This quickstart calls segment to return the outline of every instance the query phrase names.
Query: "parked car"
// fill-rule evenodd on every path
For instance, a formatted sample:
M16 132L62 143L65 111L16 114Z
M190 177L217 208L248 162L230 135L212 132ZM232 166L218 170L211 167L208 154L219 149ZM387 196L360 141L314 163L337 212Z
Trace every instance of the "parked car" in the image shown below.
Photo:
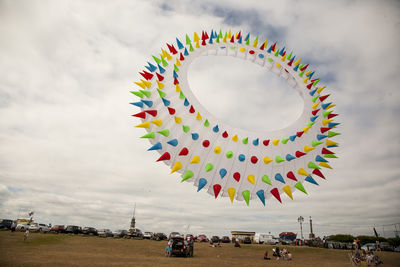
M208 242L209 241L206 235L202 234L200 235L198 235L197 240L199 242Z
M212 236L211 241L214 243L218 243L220 240L221 239L217 236Z
M243 243L246 244L251 244L252 242L251 238L247 236L243 239Z
M143 237L143 239L151 239L153 237L153 233L151 232L144 232Z
M56 233L65 233L66 230L64 225L56 225L52 227L51 227L50 231Z
M230 243L231 241L229 237L227 236L223 236L221 240L222 243Z
M48 225L43 224L39 223L31 223L29 226L29 231L34 232L41 232L46 233L50 231L50 227L49 229Z
M130 228L128 231L128 236L134 238L140 239L143 238L143 234L142 231L138 228Z
M82 232L82 230L80 226L70 225L68 225L65 230L66 233L75 234L81 234Z
M169 246L167 250L166 256L172 257L174 255L180 255L185 257L189 256L193 256L193 247L192 243L187 242L184 238L180 237L172 237L169 242Z
M270 234L260 233L256 233L254 237L254 243L265 244L275 245L279 243L279 239L274 237Z
M95 228L91 227L86 227L82 228L82 233L88 235L97 235L97 230Z
M159 241L166 240L167 240L167 236L163 233L157 233L153 235L153 240Z
M0 219L0 229L11 229L11 226L13 222L13 220L5 219Z
M17 224L16 229L16 231L24 231L28 229L29 227L29 223L24 223L26 222Z
M114 236L111 230L107 229L101 229L96 232L98 232L98 236L101 237L112 237Z
M169 239L177 237L182 237L182 235L178 232L171 232L169 236Z
M116 230L113 234L114 237L123 238L127 236L128 235L128 231L126 230Z

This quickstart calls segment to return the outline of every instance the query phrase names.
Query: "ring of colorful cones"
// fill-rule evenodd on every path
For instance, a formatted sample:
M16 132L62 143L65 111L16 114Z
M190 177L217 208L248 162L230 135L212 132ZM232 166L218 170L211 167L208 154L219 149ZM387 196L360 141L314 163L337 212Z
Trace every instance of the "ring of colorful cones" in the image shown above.
M161 161L171 167L171 173L180 173L183 181L193 182L198 191L205 190L216 198L220 196L227 196L232 200L244 200L248 206L251 199L259 199L264 206L270 197L282 202L281 194L293 199L293 193L296 189L307 195L307 185L316 185L325 178L321 168L331 169L330 160L337 158L332 149L339 146L333 139L339 134L335 129L340 124L333 121L337 114L332 111L335 105L326 99L331 95L322 93L326 87L319 86L320 80L307 64L291 52L286 51L285 47L279 48L276 43L269 44L267 39L260 41L258 35L251 40L250 34L244 35L240 32L233 34L229 31L224 33L213 31L202 31L201 37L195 32L192 39L187 34L185 39L177 39L171 44L167 43L159 55L154 56L142 72L140 81L134 82L138 89L130 92L140 99L130 104L142 109L132 116L142 119L136 127L143 128L148 132L141 137L149 140L151 144L149 151L156 151L161 154L157 161ZM262 133L252 132L234 128L216 118L201 105L193 94L189 87L186 74L191 62L198 56L231 56L253 62L283 78L291 86L300 93L304 101L304 109L301 117L292 125L282 130Z

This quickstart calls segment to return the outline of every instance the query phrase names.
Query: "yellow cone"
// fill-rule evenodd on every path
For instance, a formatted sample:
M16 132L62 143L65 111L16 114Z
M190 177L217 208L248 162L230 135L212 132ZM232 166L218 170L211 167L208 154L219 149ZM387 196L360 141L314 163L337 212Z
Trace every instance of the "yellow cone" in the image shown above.
M193 41L196 42L198 42L200 39L197 33L195 31L194 33L194 37Z
M326 86L325 86L318 88L316 92L319 94L321 93L324 88L326 88Z
M181 66L181 63L179 59L177 57L176 59L176 66L179 66L177 67Z
M263 157L265 158L263 159L265 164L268 164L273 161L272 159L266 156L267 157Z
M197 113L196 118L197 120L201 120L202 118L203 117L199 114L201 113Z
M336 106L336 104L331 104L325 109L327 110L332 108Z
M214 152L217 154L221 153L221 147L218 146L214 148Z
M200 157L199 156L195 156L191 159L190 164L195 164L200 162Z
M326 142L326 146L329 146L338 145L338 143L327 139Z
M177 84L176 87L176 92L180 92L181 91L181 87L180 89L179 84Z
M274 145L278 145L278 144L280 140L281 139L275 139L277 140L273 140L272 142Z
M230 40L232 36L231 35L231 30L230 29L228 33L228 37Z
M308 82L309 78L310 77L307 77L302 81L306 84Z
M196 48L200 48L200 46L199 42L196 42L195 47Z
M150 87L152 83L147 81L141 80L144 85L148 88L150 88Z
M171 171L171 174L179 170L183 167L181 163L178 161L176 162L175 163Z
M307 153L313 150L314 148L315 147L305 146L304 149L305 152Z
M253 175L248 175L247 180L254 185L255 183L255 176Z
M158 81L156 81L159 89L163 89L165 86L165 85L157 80Z
M228 188L227 191L231 201L232 204L233 202L236 190L234 189L236 188Z
M298 60L294 62L294 66L296 66L300 63L301 59L302 58L298 59Z
M333 121L334 120L322 120L323 125L325 126L329 123Z
M178 125L179 124L183 121L182 120L180 117L176 117L175 115L175 121Z
M162 120L160 119L156 119L158 120L154 120L150 122L160 127L161 125L162 127Z
M314 109L318 109L317 108L319 104L319 102L318 102L312 105L313 110Z
M293 201L293 198L291 190L289 185L287 185L283 187L282 189Z
M236 135L235 134L232 138L233 141L236 142L238 141L238 136Z
M141 82L133 82L142 88L143 89L145 89L145 85Z
M135 127L144 128L150 128L150 123L151 122L147 121L145 122L144 122L140 124L135 126Z
M327 163L325 162L320 162L319 165L319 166L331 169L333 168Z
M307 133L307 131L312 127L309 126L307 126L302 129L303 131L303 132Z
M305 176L309 176L309 174L302 168L301 167L298 171L298 174Z

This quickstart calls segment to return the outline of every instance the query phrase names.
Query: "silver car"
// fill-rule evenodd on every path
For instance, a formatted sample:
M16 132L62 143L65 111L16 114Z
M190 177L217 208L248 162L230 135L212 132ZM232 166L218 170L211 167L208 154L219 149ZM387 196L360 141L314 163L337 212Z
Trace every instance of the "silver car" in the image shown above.
M50 231L50 229L47 225L39 223L30 223L29 227L29 231L34 232L41 232L46 233Z

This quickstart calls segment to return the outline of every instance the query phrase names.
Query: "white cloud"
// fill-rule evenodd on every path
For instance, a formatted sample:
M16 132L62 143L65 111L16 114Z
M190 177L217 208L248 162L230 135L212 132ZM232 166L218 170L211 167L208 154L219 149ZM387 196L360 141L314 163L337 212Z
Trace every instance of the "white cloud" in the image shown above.
M297 216L313 216L316 234L347 232L358 234L372 234L372 226L399 222L399 156L400 146L398 74L399 2L346 1L322 2L275 1L267 4L256 1L251 2L173 1L119 1L112 3L32 1L28 2L10 1L1 3L0 30L0 70L2 74L0 87L0 216L14 218L35 209L37 219L44 222L89 225L114 229L128 227L134 202L138 202L137 220L140 228L156 231L182 230L189 225L194 233L227 234L232 230L271 231L276 234L282 231L298 231ZM179 183L178 175L170 175L167 166L154 163L158 155L145 152L149 145L137 138L144 133L132 126L138 121L130 117L134 109L127 104L132 100L129 91L146 61L165 44L194 31L213 28L249 31L281 41L312 66L326 81L342 123L338 159L320 187L308 187L309 196L295 194L295 201L284 200L285 204L271 203L265 209L258 203L251 203L250 209L242 203L230 204L228 199L215 200L206 193L195 193L195 188L189 183ZM195 62L192 68L201 72L189 79L201 102L212 84L216 84L221 90L217 97L230 97L223 105L213 99L205 106L227 121L240 103L255 102L255 108L231 121L245 128L260 122L262 112L269 113L280 108L269 101L270 111L261 100L254 99L268 79L256 66L239 69L239 65L224 63L227 59L206 59ZM267 84L277 89L269 91L274 98L288 101L283 116L289 122L294 120L302 106L292 106L299 98L277 82ZM243 96L243 87L248 84L253 91ZM269 126L278 122L268 115ZM206 74L210 81L202 82Z

